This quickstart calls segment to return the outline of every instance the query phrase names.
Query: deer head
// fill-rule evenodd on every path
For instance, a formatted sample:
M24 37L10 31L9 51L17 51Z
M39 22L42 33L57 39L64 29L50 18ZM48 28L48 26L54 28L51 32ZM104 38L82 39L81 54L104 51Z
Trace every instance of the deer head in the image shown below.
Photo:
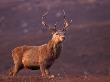
M62 29L57 29L56 23L55 25L54 23L54 28L52 28L47 24L48 23L44 21L44 18L46 18L46 16L48 13L47 11L42 17L42 25L44 25L52 34L52 40L53 38L56 43L61 42L65 39L65 33L72 22L72 20L68 21L70 20L67 20L67 18L65 14L65 11L63 9L64 17L63 15L64 19L64 24Z

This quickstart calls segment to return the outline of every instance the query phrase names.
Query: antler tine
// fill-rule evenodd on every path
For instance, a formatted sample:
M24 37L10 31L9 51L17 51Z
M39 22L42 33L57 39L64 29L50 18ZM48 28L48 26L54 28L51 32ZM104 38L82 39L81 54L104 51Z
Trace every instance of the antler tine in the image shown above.
M54 28L51 28L44 20L44 19L48 13L49 12L47 12L43 14L42 17L42 26L43 24L46 28L47 26L47 29L51 32L55 32L56 30L56 25L55 23Z
M54 25L54 28L57 29L57 21Z
M64 10L63 9L64 19L64 24L63 31L66 31L68 26L72 23L72 20L68 21L67 20L65 13L66 14Z
M48 28L49 28L49 26L44 20L45 16L49 13L47 12L43 14L42 17L42 25L43 25Z
M63 11L64 17L64 21L66 18L66 14L64 10Z

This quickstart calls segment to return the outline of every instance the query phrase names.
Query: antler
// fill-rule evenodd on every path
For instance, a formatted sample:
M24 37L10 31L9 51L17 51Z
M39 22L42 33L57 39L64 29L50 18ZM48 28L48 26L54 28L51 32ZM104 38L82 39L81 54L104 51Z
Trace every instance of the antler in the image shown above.
M65 15L65 11L63 9L64 17L64 24L63 31L66 31L72 22L72 20L68 21L67 20L66 16Z
M58 29L55 28L57 27L55 23L54 28L50 28L50 27L44 20L45 16L49 13L47 12L43 14L45 15L42 16L42 25L43 25L48 28L48 30L52 31L50 32L54 32Z
M47 11L46 14L45 12L43 16L42 14L42 25L43 25L48 28L49 28L49 26L44 20L45 16L49 13Z

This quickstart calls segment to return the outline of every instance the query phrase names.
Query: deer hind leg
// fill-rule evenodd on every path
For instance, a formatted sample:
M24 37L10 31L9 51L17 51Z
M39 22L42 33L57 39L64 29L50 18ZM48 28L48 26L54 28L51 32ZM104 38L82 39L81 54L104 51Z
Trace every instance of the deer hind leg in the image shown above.
M15 65L11 70L9 74L11 76L15 76L17 74L18 70L18 66Z
M13 69L13 75L11 76L14 76L18 73L19 69L19 65L15 65Z
M20 70L23 68L23 65L14 64L16 65L12 66L14 67L10 69L9 76L15 76L19 71Z
M10 71L10 75L15 76L19 71L19 70L23 68L23 65L21 60L23 59L20 59L18 54L13 54L13 57L14 65L11 72Z
M12 50L12 57L14 65L14 66L10 71L9 75L14 76L18 73L17 72L21 69L22 66L23 68L22 62L22 58L23 54L22 53L23 51L24 50L19 47L18 47Z
M13 68L12 66L9 70L9 76L12 76L13 74Z

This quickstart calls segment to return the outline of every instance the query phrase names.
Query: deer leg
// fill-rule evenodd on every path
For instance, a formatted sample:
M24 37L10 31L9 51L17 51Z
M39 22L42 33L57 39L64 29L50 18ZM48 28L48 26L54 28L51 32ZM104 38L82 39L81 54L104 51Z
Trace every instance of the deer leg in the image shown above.
M16 65L10 70L9 75L11 76L15 76L19 71L20 70L24 68L24 66L22 65Z
M18 67L16 65L12 67L9 71L9 76L15 76L18 70Z
M45 68L45 65L40 65L40 69L43 77L46 77L50 79L54 78L54 75L48 75L50 74L48 69Z
M13 68L12 66L9 70L9 76L12 76L13 74Z
M14 76L18 73L19 69L19 65L15 65L13 69L13 73L12 76Z
M24 68L23 64L18 63L16 64L15 65L13 69L13 76L15 76L20 70Z
M42 74L43 78L44 77L46 76L45 69L45 65L43 64L40 65L40 70Z
M47 75L51 74L50 73L48 69L45 69L46 76Z
M45 69L46 76L50 79L52 79L56 76L53 75L50 75L49 69Z

